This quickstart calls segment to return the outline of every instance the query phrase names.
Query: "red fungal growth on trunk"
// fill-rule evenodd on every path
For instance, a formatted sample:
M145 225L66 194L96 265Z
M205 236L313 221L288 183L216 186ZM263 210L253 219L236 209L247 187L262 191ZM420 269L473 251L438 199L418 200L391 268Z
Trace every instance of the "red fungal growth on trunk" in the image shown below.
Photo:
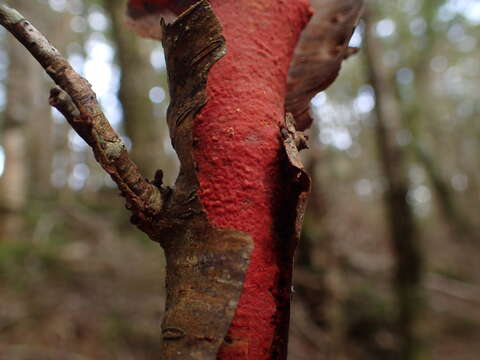
M287 74L294 47L301 31L312 14L307 0L210 0L211 4L222 25L227 47L227 55L214 65L209 75L207 91L210 100L196 118L194 133L196 146L194 152L200 183L199 195L210 220L215 226L239 230L251 234L256 244L244 285L244 289L229 333L230 345L226 345L221 349L218 359L225 360L243 359L254 360L265 360L270 358L275 339L275 333L280 321L279 296L279 281L282 276L282 268L291 269L291 264L283 264L278 249L279 242L292 240L281 238L275 228L275 217L281 204L281 157L280 127L284 119L284 106ZM285 359L287 354L281 354L278 359Z
M282 207L283 194L281 172L281 155L280 126L284 123L285 110L286 80L292 54L300 33L311 15L309 0L209 0L222 25L227 47L227 55L214 65L209 75L207 90L209 101L197 116L194 131L195 146L194 151L200 184L199 195L210 221L217 227L240 230L251 235L255 243L255 249L251 259L241 298L226 341L218 356L218 360L266 360L272 358L272 348L277 348L276 360L286 359L285 346L279 345L279 329L284 327L281 304L290 294L290 289L279 283L284 279L290 279L291 259L280 253L282 242L293 241L282 237L278 231L279 215L278 209ZM148 14L172 12L177 16L195 1L190 0L129 0L129 16L140 18Z

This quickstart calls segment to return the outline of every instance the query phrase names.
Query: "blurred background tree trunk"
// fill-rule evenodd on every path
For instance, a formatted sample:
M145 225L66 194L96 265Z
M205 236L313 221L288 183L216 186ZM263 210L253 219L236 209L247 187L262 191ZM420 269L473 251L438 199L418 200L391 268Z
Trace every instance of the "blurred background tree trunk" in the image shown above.
M421 13L425 22L425 39L421 51L412 54L412 69L415 75L413 86L415 101L408 103L402 104L404 125L411 135L411 146L413 154L418 162L424 169L428 177L441 213L450 229L452 237L458 240L478 240L478 233L467 215L463 213L455 197L453 190L440 166L441 162L436 159L432 154L439 149L429 150L428 141L425 136L429 132L423 130L437 118L432 77L434 76L430 65L440 38L436 33L434 27L435 16L443 3L435 0L424 0L421 5Z
M45 200L51 197L52 193L51 178L54 143L52 110L48 103L48 91L50 84L46 76L40 71L41 67L34 62L29 79L29 87L28 92L24 94L31 99L31 107L28 120L26 123L26 134L28 141L27 149L29 156L26 164L29 168L28 183L28 190L33 199ZM27 16L37 19L36 25L41 31L50 32L55 35L50 40L59 46L61 51L65 48L69 33L65 14L59 13L46 12L43 4L36 1L30 1L20 0L21 10L25 12Z
M399 335L400 346L398 359L405 360L420 359L422 347L419 332L419 326L422 310L422 300L423 257L420 242L420 238L415 223L413 211L408 201L409 182L405 159L405 152L398 142L398 137L402 129L402 112L392 79L392 75L385 67L382 61L383 50L380 42L375 38L372 19L374 15L370 6L369 12L365 17L365 53L370 81L374 91L376 102L375 108L376 118L375 129L381 165L386 184L385 197L385 204L390 231L390 235L395 256L395 263L394 286L398 303L397 328Z
M125 12L127 0L104 0L104 5L112 22L112 37L116 50L116 58L121 70L119 97L123 112L123 123L126 135L130 138L132 145L131 157L139 166L142 173L152 179L156 170L160 168L166 171L167 181L172 181L176 177L172 173L175 169L175 160L173 155L166 152L166 142L170 141L165 119L165 113L156 108L150 97L150 91L154 89L153 97L160 96L154 92L166 87L166 75L156 73L150 61L150 57L154 42L149 40L142 39L131 30L125 26ZM164 97L168 93L163 91Z
M14 240L20 233L23 223L21 214L27 203L28 188L31 172L27 155L29 147L26 132L28 124L36 120L43 121L38 118L33 110L37 106L38 97L44 95L41 85L43 77L41 69L31 57L25 56L24 48L14 39L9 36L6 40L9 59L8 76L6 83L6 105L2 127L2 141L5 157L5 166L3 175L0 179L0 206L2 213L0 220L0 238ZM19 10L29 12L30 0L19 0L15 3Z
M318 339L316 344L317 356L327 359L345 359L341 348L344 341L344 322L342 318L341 305L343 295L341 279L339 272L339 262L336 244L336 237L331 228L329 213L330 200L324 184L320 175L327 165L318 137L318 124L314 123L311 130L314 135L310 138L309 145L310 151L303 156L306 169L312 178L312 184L310 197L306 213L301 242L302 244L298 250L295 272L295 285L298 296L298 301L304 304L308 317L302 321L310 320L317 327L323 339ZM302 326L298 322L293 326Z
M3 229L8 232L4 236L12 238L13 234L24 229L17 215L25 209L27 198L31 200L45 200L51 198L53 189L51 179L55 144L52 111L48 101L48 90L50 85L41 68L34 59L25 56L24 48L9 37L7 41L9 58L9 70L6 90L7 94L7 104L4 115L3 130L3 141L5 153L5 175L0 179L1 189L2 206L6 214L1 220ZM53 34L51 40L60 50L64 51L70 39L69 24L71 17L67 12L55 13L45 10L45 5L37 1L18 0L15 5L23 13L30 18L36 18L36 26L45 32Z

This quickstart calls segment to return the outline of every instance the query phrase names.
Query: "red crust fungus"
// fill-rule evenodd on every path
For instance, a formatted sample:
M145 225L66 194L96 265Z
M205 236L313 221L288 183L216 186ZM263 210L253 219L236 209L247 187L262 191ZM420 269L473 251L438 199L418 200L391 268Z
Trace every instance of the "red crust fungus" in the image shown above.
M251 235L256 244L244 285L244 289L229 334L232 344L223 347L218 358L224 360L242 359L257 360L267 360L271 354L278 317L276 291L282 265L276 250L278 241L282 241L274 230L274 211L280 205L280 156L281 152L280 127L284 120L285 112L284 107L287 73L296 42L311 13L307 0L212 0L211 4L222 25L227 47L227 55L214 66L209 75L207 91L210 100L197 117L194 132L196 143L194 154L198 168L200 184L200 198L211 222L218 227L236 229Z
M312 14L308 0L209 0L221 23L227 46L227 55L214 65L209 75L207 90L209 101L196 118L194 133L195 145L194 152L200 185L199 194L202 203L212 224L221 228L234 229L247 233L253 237L255 245L241 298L226 341L217 358L223 360L266 360L270 358L276 341L275 334L281 320L278 298L290 294L279 294L279 283L284 268L290 269L292 264L285 264L279 251L279 243L291 239L282 239L275 227L275 215L281 205L282 196L280 127L284 123L287 74L295 45L302 30ZM194 1L130 0L130 9L142 10L173 11L177 14ZM286 358L286 354L281 354L280 358Z

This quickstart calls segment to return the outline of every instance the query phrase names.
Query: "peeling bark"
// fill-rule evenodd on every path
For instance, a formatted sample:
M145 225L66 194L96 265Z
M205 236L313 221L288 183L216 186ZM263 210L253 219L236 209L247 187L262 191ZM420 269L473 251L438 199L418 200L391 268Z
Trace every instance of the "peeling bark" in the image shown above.
M171 98L167 119L173 144L182 165L174 189L162 185L163 172L159 170L153 181L145 180L129 157L125 147L104 116L87 81L76 74L68 63L28 21L4 5L0 5L0 23L13 33L42 65L58 86L51 91L51 104L64 114L68 122L92 148L97 160L117 184L132 213L132 222L163 247L167 258L167 305L162 327L162 345L159 357L163 359L211 360L216 359L285 360L287 353L293 256L299 237L310 181L300 161L299 150L305 147L305 139L295 128L293 116L284 116L287 75L293 50L302 29L311 15L307 0L257 2L249 0L201 0L188 9L171 25L162 24L162 33L152 34L157 38L162 38L166 56ZM170 8L167 1L132 1L141 5L158 3L156 10L180 11L190 0L177 2L180 8ZM225 37L230 51L225 57Z
M204 1L187 11L174 25L163 27L166 34L164 44L168 59L172 101L168 115L168 120L174 145L181 162L181 170L174 190L162 185L162 171L157 172L156 180L151 183L141 176L136 166L129 158L125 147L104 116L87 81L74 72L68 63L29 22L12 9L0 4L0 21L32 54L41 64L58 86L52 89L50 101L64 116L77 133L91 146L97 160L117 184L126 200L128 209L132 211L132 222L164 247L167 259L167 303L162 329L162 348L159 358L170 359L215 359L219 349L223 343L239 300L253 245L250 236L237 230L219 229L210 224L196 193L198 182L193 155L193 125L195 116L207 102L206 91L207 75L212 65L225 54L224 40L221 34L221 28L209 5Z
M290 198L291 175L283 146L281 130L285 125L285 113L284 102L288 69L293 51L301 31L311 15L307 0L284 1L215 0L210 3L222 27L227 43L227 54L213 67L209 77L207 89L209 101L196 118L194 133L195 144L194 153L200 185L199 196L211 222L220 228L234 228L249 234L255 243L238 308L228 334L229 341L221 348L218 358L224 360L234 359L265 360L272 357L280 360L286 358L288 338L287 334L291 291L291 279L294 214L296 202Z
M312 5L316 11L309 25L302 34L301 38L296 48L294 57L289 71L288 82L288 91L286 99L286 109L294 116L297 129L303 131L311 126L312 119L309 113L311 100L313 96L329 87L338 76L343 61L357 50L349 47L349 42L358 21L362 13L364 4L363 0L312 0Z
M279 252L282 257L281 262L284 266L278 286L281 294L278 299L278 304L280 319L276 333L271 359L286 359L288 352L288 343L290 323L290 313L294 255L299 242L309 193L311 188L311 180L304 167L299 152L306 147L306 140L302 133L297 132L294 125L295 121L291 114L287 113L282 133L284 156L282 160L283 164L283 187L284 191L282 205L278 212L276 225L283 241L280 245Z
M224 40L219 23L206 2L201 2L182 15L173 25L164 26L164 45L169 77L171 100L167 118L174 147L180 159L181 167L175 190L163 213L169 220L155 236L165 249L167 260L167 299L166 312L163 324L163 356L167 359L214 359L226 336L241 294L244 279L253 246L250 236L236 230L218 229L211 224L196 193L199 186L193 154L193 128L196 115L207 102L206 90L207 76L211 66L225 54Z

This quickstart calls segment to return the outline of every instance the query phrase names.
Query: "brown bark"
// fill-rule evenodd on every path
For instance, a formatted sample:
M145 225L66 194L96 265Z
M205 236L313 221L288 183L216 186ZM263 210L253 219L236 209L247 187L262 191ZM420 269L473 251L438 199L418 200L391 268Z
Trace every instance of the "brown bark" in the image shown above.
M51 104L58 108L66 117L70 124L87 143L92 147L97 160L117 184L123 196L127 198L129 207L141 218L158 213L162 205L162 198L159 189L150 183L139 174L136 166L129 158L125 146L108 122L99 105L89 83L75 72L71 66L40 32L31 25L21 14L5 5L0 5L0 23L16 37L31 53L42 66L50 77L57 83L58 87L52 89Z
M220 25L206 2L202 2L182 15L174 24L164 27L164 45L169 75L171 102L168 112L168 122L173 143L181 163L180 174L176 182L176 190L166 209L169 220L177 225L167 233L176 235L162 240L162 232L153 236L161 242L167 257L167 298L166 313L163 323L163 353L166 359L181 351L188 352L184 359L214 359L224 341L240 297L244 278L253 245L250 236L234 230L222 230L210 225L197 194L199 186L193 155L193 128L195 116L207 102L205 89L209 70L226 52ZM182 336L169 337L170 329Z
M396 143L396 136L401 129L402 119L398 100L387 69L382 62L382 52L381 44L375 37L371 18L367 15L365 34L365 52L370 80L375 92L376 102L376 134L381 166L386 182L385 203L388 213L388 220L392 245L395 257L395 277L394 284L398 305L397 325L401 341L399 352L399 358L403 360L418 359L421 355L421 347L419 333L419 323L421 318L423 262L419 235L415 224L413 212L407 200L409 185L407 174L404 150Z
M310 100L318 93L329 87L338 76L342 62L356 50L348 47L352 34L362 12L364 4L362 0L313 0L312 5L316 11L309 25L303 33L295 51L295 55L290 68L288 80L288 93L286 99L286 108L295 118L297 130L303 131L311 126L312 119L309 113L310 107Z
M162 185L162 171L157 172L155 180L151 182L142 177L136 166L130 159L125 147L102 113L88 82L75 73L66 61L28 21L8 7L0 4L0 23L18 38L40 63L58 86L51 91L51 104L61 111L74 129L93 149L96 159L117 184L133 214L132 221L164 248L167 259L167 305L162 327L162 349L158 357L168 359L211 359L251 349L248 342L255 333L233 339L227 336L239 302L253 247L252 236L237 230L213 225L198 192L200 188L198 162L193 150L199 140L194 137L194 126L207 102L207 78L212 67L225 53L225 42L221 32L221 27L208 2L204 0L197 3L185 12L171 25L163 25L163 39L169 76L171 100L167 118L174 147L180 159L181 169L174 189ZM288 114L284 122L283 113L275 127L268 127L268 141L274 142L275 164L275 194L269 194L278 206L271 209L272 224L274 228L275 264L285 266L275 273L275 288L266 288L275 301L275 323L271 324L273 343L263 344L271 353L262 355L277 359L284 359L287 352L292 265L293 255L299 236L306 199L310 183L301 163L298 150L304 139L295 129L293 118ZM287 54L307 16L299 8L305 9L305 3L299 1L295 27L284 34L286 39L283 50ZM243 9L262 10L245 2ZM232 8L225 7L223 16L231 15ZM275 101L276 109L283 109L283 102ZM287 66L278 73L286 77ZM285 16L287 7L279 7ZM257 309L257 314L265 309Z
M181 163L181 172L174 191L161 185L161 172L157 173L154 185L140 175L136 166L129 158L125 147L106 120L88 83L75 72L66 61L31 24L18 13L4 5L0 5L0 23L18 38L40 63L58 86L52 90L51 104L61 111L74 129L92 148L97 160L117 184L127 203L127 207L133 212L132 221L164 247L167 259L167 306L162 329L162 350L159 358L213 359L224 341L239 298L252 247L251 238L237 231L217 229L210 225L196 194L198 183L192 156L192 129L194 116L206 102L205 89L208 70L225 52L219 24L206 2L200 2L172 26L165 29L166 34L165 46L171 60L170 79L177 79L172 84L171 91L173 100L169 116L174 141ZM195 65L191 72L184 72L186 64ZM195 30L184 32L185 27ZM185 42L192 45L185 48Z
M292 256L296 241L292 241L292 212L298 199L298 185L288 167L278 162L278 141L266 130L278 127L284 111L273 96L284 97L284 73L288 63L292 38L302 24L299 8L307 15L306 1L278 2L270 1L257 5L249 1L228 1L210 1L225 28L230 54L220 62L209 80L210 103L200 115L196 132L196 157L203 182L200 192L207 206L208 215L229 227L244 228L255 235L256 251L253 256L255 262L251 263L239 309L231 328L232 345L225 346L219 357L229 359L244 356L250 359L265 358L272 342L272 331L276 331L273 339L275 356L280 359L286 356L289 311ZM340 63L351 35L362 1L340 1L343 7L332 1L317 1L319 13L343 20L330 35L328 26L315 34L321 42L311 47L312 54L325 54L326 48L333 52L326 57ZM319 73L319 79L327 78L333 81L339 68L318 66L319 57L311 56L306 63L301 61L305 53L297 53L293 72L295 84L289 90L294 92L308 71L301 71L301 67L308 65ZM152 16L169 10L174 1L131 0L130 4L136 9L135 13L130 12L135 21L151 24ZM314 92L288 94L291 100L298 96L307 105ZM163 38L160 34L145 30L145 26L140 26L142 34L155 38ZM263 229L250 224L255 217L262 219L257 224L268 224ZM348 10L347 21L339 13ZM351 14L348 9L353 3L355 10ZM267 150L259 155L258 147ZM235 199L235 194L242 194L243 198ZM312 23L314 28L323 22ZM322 36L328 36L328 41L323 41ZM198 127L209 130L203 133ZM265 164L259 170L257 164ZM232 139L226 144L224 138ZM273 43L265 39L276 39ZM301 176L297 180L302 185ZM255 79L252 74L259 74Z

